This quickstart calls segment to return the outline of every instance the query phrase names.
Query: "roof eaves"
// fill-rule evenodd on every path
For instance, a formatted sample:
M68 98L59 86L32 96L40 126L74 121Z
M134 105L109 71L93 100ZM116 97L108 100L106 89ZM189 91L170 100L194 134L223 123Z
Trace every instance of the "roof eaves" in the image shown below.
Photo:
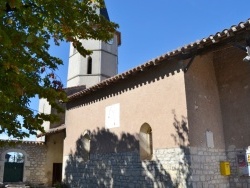
M51 129L44 133L39 134L38 133L37 138L48 135L58 133L66 129L66 126L67 125L63 124L61 126L54 128Z
M219 42L225 39L233 36L238 32L244 29L249 28L250 24L250 19L249 19L245 22L241 22L237 25L232 25L229 29L225 29L220 32L217 32L216 34L208 36L208 37L189 44L162 55L145 63L125 72L115 76L107 79L95 85L84 90L68 96L69 101L71 101L84 95L97 90L106 86L114 83L122 79L125 79L131 75L132 75L144 70L146 68L151 66L155 66L159 64L165 60L175 57L185 51L192 50L196 48L201 49L205 48L206 47Z

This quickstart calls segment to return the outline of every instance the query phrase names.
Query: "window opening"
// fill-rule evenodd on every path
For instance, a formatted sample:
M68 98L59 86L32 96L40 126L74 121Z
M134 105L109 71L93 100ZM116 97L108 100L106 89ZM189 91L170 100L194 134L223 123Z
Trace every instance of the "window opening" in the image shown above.
M140 149L140 156L141 160L150 160L152 159L153 151L153 147L152 134L152 130L148 123L146 123L142 125L140 129L139 139Z
M90 159L90 140L91 142L90 137L88 134L85 134L82 139L83 148L82 146L83 150L83 160L86 161Z
M90 57L88 57L87 64L87 74L92 74L92 58Z

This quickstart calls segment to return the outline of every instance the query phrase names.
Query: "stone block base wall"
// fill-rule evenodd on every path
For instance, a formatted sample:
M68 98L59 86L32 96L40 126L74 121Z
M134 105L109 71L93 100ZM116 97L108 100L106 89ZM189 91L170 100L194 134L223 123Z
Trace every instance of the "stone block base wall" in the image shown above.
M138 152L130 152L126 153L121 153L99 154L90 155L90 160L86 162L82 161L79 156L69 156L69 157L66 163L65 172L65 183L70 185L71 188L78 188L115 187L123 188L128 187L173 187L172 181L170 176L167 172L158 161L149 161L141 162L139 157Z
M0 163L0 182L3 182L4 169L5 159L5 155L10 152L18 152L23 154L24 156L24 161L23 178L23 182L27 182L33 184L46 184L47 180L45 174L45 167L47 151L47 147L43 144L29 143L28 141L27 143L17 144L19 145L9 146L7 145L3 147L0 147L0 158L1 156Z
M229 187L228 177L220 175L220 161L226 161L226 155L224 150L191 147L192 148L180 148L162 149L154 150L154 155L152 160L141 161L138 152L111 153L107 154L91 154L90 159L86 162L82 160L80 156L69 155L65 167L65 183L69 184L71 188L90 187L148 187L153 187L157 188L166 187L174 187L183 188L188 187L199 188L203 187L214 188L225 188Z
M193 187L194 188L226 188L230 187L229 184L229 178L226 176L222 176L220 172L220 161L227 161L227 159L226 154L224 149L212 149L206 148L190 147L191 164L190 168L192 172L192 177L191 179Z

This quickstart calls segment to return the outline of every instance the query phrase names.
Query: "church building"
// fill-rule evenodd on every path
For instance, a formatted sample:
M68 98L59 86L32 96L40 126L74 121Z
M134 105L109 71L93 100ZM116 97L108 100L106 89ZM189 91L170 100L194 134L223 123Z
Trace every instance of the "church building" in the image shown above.
M106 43L102 41L90 40L82 40L83 45L94 52L90 55L83 58L72 45L70 46L67 85L66 92L68 96L68 102L64 106L66 110L61 116L61 121L55 124L44 123L46 133L38 135L39 142L44 144L45 150L43 172L39 175L45 185L53 185L61 181L73 188L98 187L124 187L187 188L213 187L217 188L240 187L250 187L250 138L249 134L250 106L250 19L215 34L162 55L123 73L117 75L118 61L118 48L121 43L121 33L116 31L112 40ZM45 100L40 100L39 111L50 113L54 113ZM99 13L109 19L107 9L102 9ZM33 173L25 173L25 180L29 180Z
M93 55L83 58L71 45L70 50L68 80L66 89L69 101L65 105L66 111L63 120L58 127L51 127L46 133L47 143L57 143L61 146L62 181L72 187L214 187L239 187L250 186L249 179L250 172L248 167L250 156L248 148L250 144L249 129L250 95L250 79L249 46L249 36L250 20L229 28L151 60L124 73L117 74L118 47L121 43L120 32L115 33L113 40L107 43L93 40L82 41L85 46L93 51ZM56 156L53 149L50 154L52 158Z
M65 136L63 144L62 180L73 187L214 187L239 187L250 186L249 177L250 152L247 148L250 144L249 129L250 95L249 88L250 79L249 48L249 33L250 21L248 20L215 34L163 55L121 74L116 75L117 63L117 48L120 43L120 36L116 34L112 44L95 41L89 41L100 43L101 50L94 49L93 56L82 58L75 54L72 46L70 50L70 58L69 71L74 70L68 73L68 86L79 87L83 84L87 87L67 96L69 100L66 105L65 124ZM95 56L100 57L98 62ZM86 45L90 44L86 40Z

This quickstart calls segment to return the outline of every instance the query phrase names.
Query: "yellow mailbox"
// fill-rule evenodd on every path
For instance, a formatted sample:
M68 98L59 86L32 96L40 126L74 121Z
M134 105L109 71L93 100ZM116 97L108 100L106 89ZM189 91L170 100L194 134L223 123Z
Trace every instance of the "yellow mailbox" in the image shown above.
M221 161L220 164L220 169L221 175L227 176L230 175L230 163L227 161Z

